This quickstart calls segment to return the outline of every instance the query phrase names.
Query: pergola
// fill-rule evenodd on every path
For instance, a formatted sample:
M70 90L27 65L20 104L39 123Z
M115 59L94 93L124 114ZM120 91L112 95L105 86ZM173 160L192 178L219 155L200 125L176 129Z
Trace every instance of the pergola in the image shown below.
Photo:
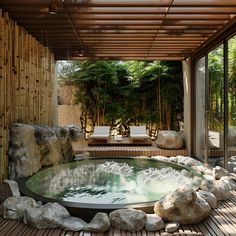
M0 0L0 8L8 12L10 17L23 27L40 42L51 49L54 54L56 59L77 59L81 60L92 59L97 60L108 59L131 60L184 60L197 52L220 32L226 27L236 22L236 0L230 0L156 0L66 0Z
M228 62L227 39L236 33L236 0L106 0L0 0L0 137L0 180L7 176L10 133L10 128L14 121L29 124L56 125L56 108L57 101L55 89L55 60L156 60L179 60L183 62L184 105L184 118L186 147L189 155L196 155L196 107L203 107L197 103L196 83L201 80L206 85L209 78L207 70L207 53L219 44L224 44L224 94L227 108L227 86L228 80L227 76ZM224 116L224 157L227 157L227 116ZM204 65L203 69L193 70L201 58ZM208 99L207 86L201 95L202 101ZM205 158L208 154L208 146L205 142ZM208 133L205 131L205 140L208 140ZM207 128L206 122L201 129ZM207 113L207 105L203 112ZM225 110L225 115L229 111Z

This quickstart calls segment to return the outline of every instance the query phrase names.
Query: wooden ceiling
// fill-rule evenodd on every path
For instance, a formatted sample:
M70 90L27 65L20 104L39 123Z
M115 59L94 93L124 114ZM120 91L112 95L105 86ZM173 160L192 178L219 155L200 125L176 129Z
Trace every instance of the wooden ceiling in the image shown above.
M78 59L80 60L89 59L152 60L182 60L191 55L213 35L229 22L235 20L236 10L236 0L0 0L0 8L8 12L10 17L18 22L18 24L24 27L39 41L50 48L55 55L55 59ZM52 10L56 14L49 14Z

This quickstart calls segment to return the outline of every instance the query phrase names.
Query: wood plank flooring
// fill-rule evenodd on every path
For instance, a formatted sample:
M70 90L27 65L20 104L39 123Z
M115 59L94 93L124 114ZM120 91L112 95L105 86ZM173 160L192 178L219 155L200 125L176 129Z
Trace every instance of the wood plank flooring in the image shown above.
M80 154L83 152L89 152L90 157L102 157L100 156L107 157L130 156L154 156L158 155L165 156L175 156L179 155L186 156L188 155L187 149L169 150L165 149L161 149L157 147L155 142L152 142L152 145L137 145L133 146L127 145L128 146L122 145L99 145L87 146L78 144L74 144L73 147L75 154Z
M104 233L98 233L84 232L82 231L78 232L66 231L58 228L54 229L43 229L39 230L14 220L7 220L1 217L0 218L0 236L169 236L173 235L186 236L236 236L236 191L234 191L233 196L229 201L220 202L218 208L212 211L209 217L200 223L195 225L184 225L179 228L178 231L172 234L165 233L163 230L154 232L149 232L144 230L135 232L122 231L112 228L108 231Z

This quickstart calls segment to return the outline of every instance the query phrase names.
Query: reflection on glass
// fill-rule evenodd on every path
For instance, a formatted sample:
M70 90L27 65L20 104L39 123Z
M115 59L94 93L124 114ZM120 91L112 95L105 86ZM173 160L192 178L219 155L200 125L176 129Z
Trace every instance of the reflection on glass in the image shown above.
M205 128L205 59L204 57L197 61L195 69L196 87L196 103L195 108L196 106L196 156L200 158L204 159L204 155L205 131L204 126Z
M224 51L223 49L223 45L221 45L215 49L208 54L208 59L209 81L209 88L208 109L209 113L208 114L208 118L209 140L209 150L216 150L223 149L223 144L224 122L224 59L223 55ZM218 156L214 152L210 151L208 156ZM217 154L220 155L220 153Z
M236 36L235 36L228 40L228 57L229 61L228 66L228 149L230 158L229 161L229 171L233 172L236 167L236 115Z

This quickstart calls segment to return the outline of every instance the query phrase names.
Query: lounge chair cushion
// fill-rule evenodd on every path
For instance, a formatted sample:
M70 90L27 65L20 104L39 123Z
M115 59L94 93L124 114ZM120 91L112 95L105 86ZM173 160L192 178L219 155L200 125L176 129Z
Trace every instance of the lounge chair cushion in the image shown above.
M94 144L105 143L109 142L110 136L110 126L95 126L94 128L94 132L89 138L88 143L90 144Z
M137 142L141 144L143 143L144 144L151 144L151 140L150 136L146 133L146 127L144 126L130 126L130 139L132 143L137 143Z
M110 134L110 126L95 126L94 129L94 134L99 135L97 134L102 134L100 135L104 134L109 136Z

